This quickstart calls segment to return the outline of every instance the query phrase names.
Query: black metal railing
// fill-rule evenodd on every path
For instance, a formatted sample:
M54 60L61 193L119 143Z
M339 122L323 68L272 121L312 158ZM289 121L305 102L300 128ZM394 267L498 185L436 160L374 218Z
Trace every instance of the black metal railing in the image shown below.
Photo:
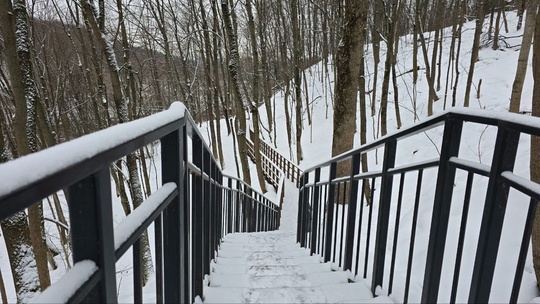
M280 170L285 174L286 178L294 182L297 187L301 186L300 185L300 177L302 173L298 166L286 158L262 140L258 140L260 141L260 153L270 160L273 164L277 165ZM254 139L256 135L251 129L250 132L250 138Z
M497 301L517 302L520 291L531 235L533 218L540 195L540 185L518 175L514 170L520 135L540 136L540 120L523 115L464 109L455 109L338 156L304 172L301 178L298 215L298 242L304 247L310 248L311 254L320 254L326 262L330 261L362 278L370 280L373 294L381 287L379 294L390 294L399 301L431 303L465 301L476 303L489 301L494 281L498 280L497 293L507 295L507 299L497 298ZM469 137L463 126L489 126L496 130L491 166L459 157L464 154L459 144ZM436 146L439 157L410 164L407 160L411 155L396 155L399 148L407 149L408 137L438 133L441 140ZM371 159L378 158L380 162L370 171L361 173L361 158L369 153ZM504 221L520 234L510 237L515 244L501 243ZM505 214L510 209L521 212L521 220L512 222ZM496 276L496 265L509 267L514 272ZM337 176L338 166L350 166L350 175ZM420 214L432 214L428 221ZM508 245L514 250L500 249ZM471 201L472 191L476 199ZM517 252L510 256L507 252Z
M174 103L169 110L135 121L115 126L13 161L0 165L0 219L4 220L59 190L67 188L67 201L69 210L73 266L61 279L46 290L35 300L49 302L117 302L116 262L129 248L133 247L134 302L142 302L142 269L140 237L153 222L155 234L156 303L193 302L196 296L203 296L203 276L210 273L210 262L216 255L218 247L224 235L233 232L277 230L279 207L268 199L238 179L223 175L190 115L180 103ZM162 186L115 227L113 223L111 183L109 169L113 162L146 145L157 141L161 143ZM65 289L66 283L70 283L70 290Z

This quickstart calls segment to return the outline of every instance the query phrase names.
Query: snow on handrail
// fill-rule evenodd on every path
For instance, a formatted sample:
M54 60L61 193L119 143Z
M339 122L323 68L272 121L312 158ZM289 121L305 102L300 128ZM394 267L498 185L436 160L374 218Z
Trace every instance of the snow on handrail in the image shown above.
M186 110L185 106L179 102L174 102L169 109L153 115L130 122L117 125L98 131L14 160L0 165L0 201L9 196L30 187L34 184L48 180L54 176L61 176L72 166L88 161L106 151L111 151L121 146L130 145L146 144L158 139L169 131L168 125L172 131L174 125L178 124L185 114ZM101 168L88 165L84 167L86 171L83 175L89 175ZM39 193L46 197L52 193ZM162 131L157 134L149 134L158 130ZM100 159L100 163L106 163L105 159ZM112 158L118 155L111 153Z

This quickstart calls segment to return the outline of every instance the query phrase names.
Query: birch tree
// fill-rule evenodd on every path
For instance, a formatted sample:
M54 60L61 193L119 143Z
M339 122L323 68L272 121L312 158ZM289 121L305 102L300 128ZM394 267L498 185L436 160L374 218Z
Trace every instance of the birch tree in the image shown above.
M0 16L0 27L4 41L7 64L11 81L11 91L16 113L14 130L15 134L16 156L21 156L37 151L36 124L36 118L37 90L32 71L30 33L27 19L26 2L19 0L13 3L9 0L0 0L1 11ZM29 210L28 219L24 212L19 212L1 223L8 252L18 302L26 301L39 289L43 290L51 284L47 266L46 253L47 248L44 241L41 202L36 202Z

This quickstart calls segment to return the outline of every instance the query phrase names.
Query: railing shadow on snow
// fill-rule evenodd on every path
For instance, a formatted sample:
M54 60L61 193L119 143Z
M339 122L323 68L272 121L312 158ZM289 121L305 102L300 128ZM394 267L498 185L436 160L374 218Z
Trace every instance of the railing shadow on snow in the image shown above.
M274 230L278 228L278 206L240 180L223 175L192 118L182 104L174 103L169 110L135 121L115 126L4 164L0 165L0 219L3 220L27 208L57 191L67 188L72 247L73 267L58 281L32 300L39 302L91 302L102 303L117 302L116 261L133 247L134 302L142 302L142 277L141 234L154 222L155 234L156 301L172 303L193 302L196 296L203 296L203 276L210 273L210 261L215 257L219 244L226 233ZM111 182L109 168L113 162L146 145L157 141L161 143L162 186L115 227L113 221Z
M461 297L468 296L468 303L489 302L494 280L499 280L495 290L508 296L507 301L514 303L518 301L537 203L540 198L540 185L513 173L520 135L540 136L540 120L522 115L465 109L454 109L338 156L304 172L300 181L297 241L304 247L309 248L312 254L320 254L325 262L332 262L345 270L349 270L360 279L366 279L374 294L392 294L397 301L409 302L411 294L416 292L413 302L434 303L439 301L454 303L459 289ZM468 135L463 125L493 126L496 130L491 166L460 158L460 145ZM433 130L442 131L442 140L438 147L439 157L415 163L396 163L396 151L408 137ZM361 173L361 156L381 148L384 154L380 168ZM510 237L515 244L514 250L503 249L501 241L504 220L506 228L513 226L519 233ZM505 216L507 205L514 208L521 201L521 221L513 222ZM350 162L350 175L343 177L336 177L336 167L345 161ZM514 273L495 272L497 266L505 265ZM430 220L418 221L425 210L432 213ZM485 188L472 187L474 178L485 184ZM471 193L477 191L480 195L481 201L471 201ZM509 193L512 197L525 198L509 200ZM329 178L321 177L322 170Z

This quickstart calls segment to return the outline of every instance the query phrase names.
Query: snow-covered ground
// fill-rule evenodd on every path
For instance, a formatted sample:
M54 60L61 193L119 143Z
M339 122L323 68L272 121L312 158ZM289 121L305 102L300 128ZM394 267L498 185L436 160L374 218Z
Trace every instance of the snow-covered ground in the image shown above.
M470 102L471 108L507 112L518 57L522 31L516 31L516 12L507 12L510 32L501 34L512 38L504 39L509 46L493 51L490 46L481 49L474 76ZM313 124L308 125L307 112L303 113L302 149L304 160L298 165L304 170L331 158L332 137L332 92L335 79L330 65L330 74L324 75L324 67L321 62L305 71L309 90L303 93L310 101ZM499 256L496 266L491 301L505 303L508 299L521 238L524 220L528 207L529 199L515 190L511 190L504 226ZM398 57L397 68L401 115L404 128L427 118L427 99L428 89L422 61L416 88L418 117L414 118L412 73L404 73L412 69L412 37L401 37ZM428 241L436 177L436 170L431 169L424 172L413 264L413 272L409 300L414 303L420 301L425 263L425 247ZM487 182L487 178L476 176L473 188L464 249L464 256L457 296L457 302L467 301ZM458 170L450 219L449 230L440 291L442 301L448 301L451 288L456 247L461 219L462 201L465 190L466 172ZM465 123L459 158L490 166L492 157L497 128L470 123ZM443 129L440 127L409 138L398 143L396 166L418 162L438 157ZM401 216L401 229L399 233L395 280L402 283L405 276L412 220L415 189L405 191ZM277 139L272 134L264 133L265 140L276 144L279 152L295 161L294 127L291 131L294 144L290 148L287 142L283 90L274 95ZM459 62L460 71L457 93L457 106L462 106L474 31L474 21L464 24L461 54ZM519 301L528 302L539 295L533 270L531 254L529 250ZM529 179L530 137L523 134L520 138L514 174ZM434 103L434 114L443 112L446 73L451 37L450 28L444 33L441 73L441 90L437 92L440 99ZM533 86L531 60L529 60L527 77L525 81L521 104L521 111L530 111ZM369 143L380 137L378 129L379 117L370 115L368 110L367 123L367 139ZM373 64L372 49L369 45L366 51L366 90L370 91L373 81ZM388 109L388 125L389 133L397 131L393 97L394 93L391 86ZM369 170L381 168L383 150L380 149L368 154ZM400 302L403 298L404 286L395 283L390 299ZM375 113L379 113L380 88L385 64L379 64L379 78ZM405 189L416 186L416 174L411 173L406 176ZM267 126L265 107L259 107L262 124ZM446 103L448 108L452 102L452 91L450 86ZM355 130L355 147L359 146L359 131ZM482 80L481 93L477 95L478 80ZM370 96L366 95L368 109L373 101ZM293 103L289 100L289 113L294 113ZM328 169L320 174L323 181L328 175ZM394 192L398 189L399 178L395 178ZM426 33L426 37L431 45L433 36ZM384 58L385 50L383 42L380 58ZM391 224L395 218L395 209L390 216ZM357 111L357 129L359 122L359 111ZM394 205L398 196L394 193ZM394 237L391 230L389 241ZM483 38L488 28L486 23ZM456 77L452 70L450 77Z
M478 97L474 85L470 107L500 111L507 111L519 50L521 31L515 31L517 19L515 12L508 12L509 31L506 41L510 46L494 51L488 47L480 51L473 82L475 87L482 78L482 88ZM306 95L310 103L312 118L315 123L307 125L307 112L303 114L304 130L302 140L304 159L299 166L305 169L331 158L332 116L332 91L334 84L333 67L330 60L329 75L325 75L323 64L318 64L305 71L308 89ZM521 223L526 213L528 200L515 191L511 191L501 247L501 259L497 262L496 275L498 279L494 282L492 302L507 301L506 288L498 288L509 283L508 268L512 269L518 252L521 227L512 223ZM411 73L404 73L412 68L412 36L401 38L399 50L397 68L399 90L401 115L404 127L427 119L427 86L424 72L420 71L416 89L418 118L413 115L412 101L414 93ZM471 124L466 124L460 152L460 158L490 165L497 128ZM409 138L398 146L397 165L425 160L438 156L437 145L441 140L442 130L440 128ZM469 235L465 240L464 256L472 255L476 246L476 236L479 229L483 199L488 179L476 178L473 189L468 227ZM277 138L264 134L267 143L276 143L278 151L287 157L292 154L294 159L295 147L289 148L286 135L285 113L283 105L284 92L278 91L273 99L275 104ZM474 21L464 25L457 96L458 106L462 105L474 31ZM131 254L129 250L117 264L117 283L120 302L132 302L132 283ZM450 227L457 227L450 230L448 248L455 246L461 214L459 198L463 197L465 173L458 171L456 182L456 199L451 212ZM428 236L431 214L432 191L427 191L421 198L417 242L425 242ZM519 302L527 302L538 296L530 253L526 265ZM221 127L225 162L224 174L236 175L232 135L228 135L225 122L221 119ZM514 173L525 178L529 178L529 136L521 136ZM0 239L0 266L8 294L8 302L15 302L15 294L4 241ZM437 93L441 99L434 104L434 113L440 113L443 108L446 69L451 35L448 29L444 36L443 56L441 81L442 89ZM462 280L459 286L457 302L466 301L472 268L472 258L462 264ZM451 273L447 272L453 268L453 253L449 252L444 264L441 294L448 294L451 286ZM523 92L521 110L530 110L533 84L532 77L528 72ZM295 232L296 212L292 208L282 214L282 231ZM402 224L410 226L414 191L410 191L404 199L410 205L404 204L402 214ZM368 142L378 138L378 116L368 116L367 131ZM388 125L390 133L396 130L392 88L390 88L388 112ZM413 277L410 301L419 301L422 275ZM367 90L372 86L372 51L370 47L366 50ZM145 301L155 302L155 280L152 276L144 292ZM119 201L114 195L114 222L118 224L125 218ZM50 273L55 282L65 272L66 264L61 258L57 258L58 269ZM382 151L368 155L370 169L380 166ZM159 185L160 167L158 163L151 166L152 187ZM400 232L397 246L406 252L411 236ZM424 177L425 182L424 189L434 189L434 173L425 172ZM422 273L417 267L423 267L425 252L419 254L413 261L414 272ZM399 301L404 287L395 286L390 299ZM377 96L379 100L384 65L380 63ZM260 107L261 122L267 127L265 107ZM47 222L46 229L51 236L56 234L56 227ZM252 184L256 189L259 185L254 178L256 171L251 163ZM406 256L398 255L398 265L406 265ZM404 277L404 267L396 269L396 278ZM208 143L207 125L203 124L201 131ZM295 200L288 199L284 202L286 211ZM153 245L153 226L149 226L150 241ZM448 90L447 105L451 104L452 91ZM356 132L354 145L359 147L359 136ZM45 203L45 215L51 217L50 210ZM369 95L367 99L368 107L373 103ZM267 196L272 199L276 196L270 191ZM384 42L380 56L384 59ZM54 244L59 244L59 240L51 239ZM287 196L295 197L293 193L287 192ZM239 242L247 241L241 236ZM379 104L376 100L377 114ZM416 176L410 176L411 182Z

